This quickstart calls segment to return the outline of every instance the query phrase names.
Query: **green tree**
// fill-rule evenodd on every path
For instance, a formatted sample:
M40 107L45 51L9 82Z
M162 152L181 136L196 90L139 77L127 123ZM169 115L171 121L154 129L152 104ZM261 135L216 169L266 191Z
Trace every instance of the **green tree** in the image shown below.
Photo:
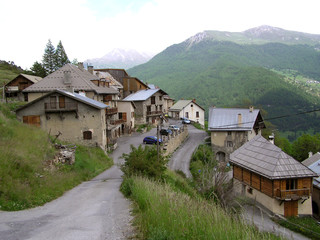
M53 45L52 44L51 40L49 39L45 49L45 53L44 53L42 62L43 66L46 71L47 74L50 74L56 70L55 63L55 49Z
M293 142L292 147L292 155L296 160L301 161L302 161L308 158L308 153L310 152L314 153L320 151L320 135L310 136L312 135L304 134L295 141Z
M33 64L33 65L30 70L33 72L31 73L37 76L39 76L43 78L47 75L46 72L46 70L42 64L37 61Z
M70 62L66 53L62 44L61 40L60 40L57 46L55 53L55 59L54 57L55 63L55 70L59 69L60 68L66 64Z

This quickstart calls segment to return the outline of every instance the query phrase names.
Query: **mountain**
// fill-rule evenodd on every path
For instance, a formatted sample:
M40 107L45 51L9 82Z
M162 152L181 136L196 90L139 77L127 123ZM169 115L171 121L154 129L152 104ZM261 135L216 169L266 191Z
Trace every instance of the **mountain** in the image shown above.
M315 35L289 31L268 26L262 26L238 33L211 31L205 31L189 38L183 42L171 46L155 56L148 62L128 70L129 74L147 82L155 84L163 89L176 99L184 98L189 99L196 98L198 103L206 109L213 105L220 107L246 106L252 104L261 108L269 114L264 117L271 118L278 116L294 114L303 111L313 109L320 105L319 97L311 95L295 83L297 75L320 81L320 54L319 49L320 35ZM320 128L314 119L319 113L292 117L285 119L275 119L271 121L279 130L295 132L302 131L318 131ZM287 77L281 74L287 71L294 73L294 79L290 83Z
M154 55L154 54L142 52L139 52L135 50L129 49L114 49L102 57L100 58L88 59L83 63L86 65L90 65L95 67L93 68L122 68L127 69L146 62L151 59Z

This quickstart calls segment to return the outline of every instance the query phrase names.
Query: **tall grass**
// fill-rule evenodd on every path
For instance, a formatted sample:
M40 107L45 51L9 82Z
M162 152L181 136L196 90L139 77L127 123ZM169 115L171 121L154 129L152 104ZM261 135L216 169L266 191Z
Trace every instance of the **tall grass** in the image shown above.
M192 197L179 191L175 192L169 184L161 184L151 180L141 177L132 177L125 180L122 186L126 189L130 188L129 194L136 204L136 224L140 227L140 231L143 239L165 239L169 240L174 239L195 239L199 240L206 239L280 239L277 237L267 233L261 233L251 226L244 223L242 219L237 216L227 212L218 205L200 198Z
M66 190L70 189L78 184L95 176L112 165L112 160L106 156L102 150L98 148L91 148L82 146L78 146L76 152L76 161L74 165L51 164L56 151L49 142L47 134L39 128L26 125L21 123L14 119L11 119L12 115L7 105L0 104L0 188L0 210L19 210L41 205L62 195Z

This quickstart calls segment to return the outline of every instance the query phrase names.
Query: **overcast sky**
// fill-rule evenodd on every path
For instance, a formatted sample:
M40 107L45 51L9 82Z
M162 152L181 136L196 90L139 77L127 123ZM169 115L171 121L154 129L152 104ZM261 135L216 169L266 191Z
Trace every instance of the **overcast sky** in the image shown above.
M41 62L45 47L50 38L55 48L60 40L61 40L70 60L76 59L82 61L91 58L101 57L114 48L129 48L141 51L156 53L160 52L172 44L179 43L203 30L216 30L238 32L262 25L268 25L285 29L317 34L320 34L319 0L198 0L64 0L0 0L0 60L13 61L18 65L24 68L30 68L36 60Z

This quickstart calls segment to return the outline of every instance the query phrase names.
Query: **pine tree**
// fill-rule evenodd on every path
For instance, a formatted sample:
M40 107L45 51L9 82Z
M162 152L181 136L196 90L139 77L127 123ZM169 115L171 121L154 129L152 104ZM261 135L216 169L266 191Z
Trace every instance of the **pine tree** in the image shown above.
M61 67L70 62L66 53L62 44L61 40L60 40L57 46L55 53L55 70L56 70Z
M50 39L49 40L47 44L45 49L45 53L44 53L42 62L43 66L46 71L47 74L50 74L56 70L55 63L55 49Z
M34 75L39 76L43 78L46 77L47 73L46 74L46 70L42 64L37 61L33 64L33 65L30 70L31 70Z

